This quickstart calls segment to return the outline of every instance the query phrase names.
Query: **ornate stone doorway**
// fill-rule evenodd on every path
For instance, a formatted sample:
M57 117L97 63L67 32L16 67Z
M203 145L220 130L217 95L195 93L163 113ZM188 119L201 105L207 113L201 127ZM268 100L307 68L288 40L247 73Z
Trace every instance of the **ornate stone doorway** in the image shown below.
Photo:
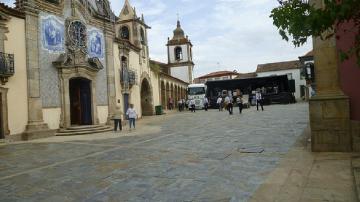
M143 79L141 85L141 103L142 115L145 116L149 116L153 115L152 95L152 93L150 85L148 80L147 79Z
M79 77L77 78L73 78L69 80L69 89L70 103L70 107L71 125L91 125L92 123L92 106L91 99L92 101L91 90L91 81L87 79Z

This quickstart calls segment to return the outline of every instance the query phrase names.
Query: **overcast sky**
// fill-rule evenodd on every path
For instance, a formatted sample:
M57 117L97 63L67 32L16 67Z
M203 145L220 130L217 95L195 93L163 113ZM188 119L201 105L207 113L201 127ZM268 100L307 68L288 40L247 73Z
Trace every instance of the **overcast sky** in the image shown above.
M272 25L272 19L269 17L271 9L278 5L277 0L130 0L131 6L135 6L138 15L144 14L146 23L152 28L148 32L148 38L150 49L150 55L151 59L167 62L167 50L165 45L168 37L172 37L173 31L176 27L177 13L179 14L182 27L191 40L193 45L193 57L195 65L194 73L195 77L214 71L227 70L236 70L239 72L248 72L255 71L258 64L276 62L290 60L296 60L299 56L303 55L313 48L311 42L300 48L296 48L290 43L282 40L275 26ZM125 0L110 0L114 14L119 15ZM0 0L1 1L13 1L11 0Z

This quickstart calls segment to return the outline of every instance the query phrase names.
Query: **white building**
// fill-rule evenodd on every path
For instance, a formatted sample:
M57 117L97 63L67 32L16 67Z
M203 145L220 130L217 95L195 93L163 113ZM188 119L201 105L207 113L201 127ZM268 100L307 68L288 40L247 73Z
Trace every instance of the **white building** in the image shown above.
M295 90L294 95L297 100L303 100L305 97L306 81L304 77L303 79L300 73L301 71L301 65L300 61L296 60L297 61L289 61L273 63L261 64L258 65L256 72L258 77L276 76L283 75L287 75L289 80L293 79L295 82Z

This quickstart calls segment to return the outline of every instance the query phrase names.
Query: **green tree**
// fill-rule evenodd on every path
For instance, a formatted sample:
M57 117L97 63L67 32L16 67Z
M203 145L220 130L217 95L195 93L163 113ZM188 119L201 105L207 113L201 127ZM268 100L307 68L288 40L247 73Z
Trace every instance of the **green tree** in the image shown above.
M343 31L355 33L355 43L350 49L340 53L341 60L347 60L351 55L356 55L358 64L360 67L360 0L324 0L325 8L319 9L310 4L308 0L278 0L279 6L273 9L270 16L273 20L273 24L278 28L280 34L284 40L289 41L291 37L292 43L296 46L300 46L304 44L309 37L313 36L325 39L333 36L334 32L325 32L335 28L340 24L352 21L355 25L352 29Z

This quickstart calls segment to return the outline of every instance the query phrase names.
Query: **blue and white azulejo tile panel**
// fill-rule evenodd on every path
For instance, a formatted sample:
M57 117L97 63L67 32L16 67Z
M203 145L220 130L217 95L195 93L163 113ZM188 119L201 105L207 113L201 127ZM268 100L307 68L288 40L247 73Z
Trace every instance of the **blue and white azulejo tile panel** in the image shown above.
M88 31L88 53L89 57L96 57L100 59L103 59L104 57L105 48L104 41L104 37L103 33L99 30L95 28L89 28Z
M64 22L59 19L55 16L51 15L47 15L45 16L41 16L41 40L43 49L47 50L51 52L64 52Z

